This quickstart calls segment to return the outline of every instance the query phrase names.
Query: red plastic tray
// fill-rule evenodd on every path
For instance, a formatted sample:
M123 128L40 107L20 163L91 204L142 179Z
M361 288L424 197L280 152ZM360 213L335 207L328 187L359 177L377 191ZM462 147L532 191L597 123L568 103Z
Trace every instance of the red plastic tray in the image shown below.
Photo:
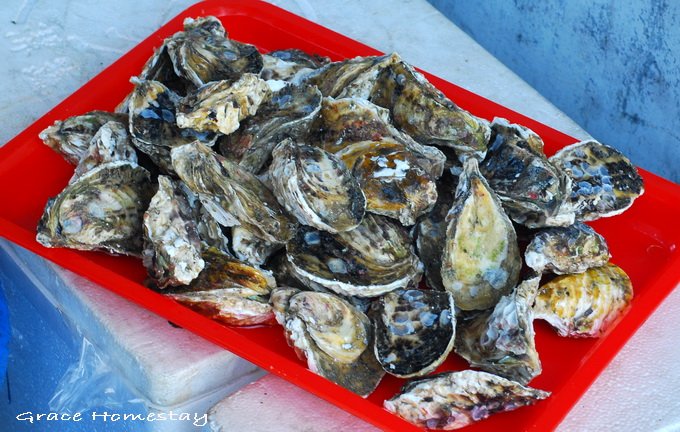
M192 6L137 46L0 149L0 235L73 271L327 400L385 430L418 430L382 408L382 401L397 392L404 381L388 376L371 396L364 399L310 372L287 345L280 327L244 329L220 325L142 286L146 274L140 260L97 253L45 248L35 241L35 230L47 199L59 193L66 185L74 168L39 140L38 133L55 121L96 109L111 110L132 89L128 77L138 74L145 61L166 37L182 29L183 18L212 15L221 19L232 38L254 44L263 51L294 47L328 56L335 60L362 55L375 55L378 51L269 4L257 1L237 0L233 1L208 1ZM494 416L467 429L471 431L549 430L556 426L625 343L680 281L680 253L676 246L680 241L680 227L675 220L680 211L680 187L652 174L642 171L647 193L622 215L591 224L607 238L614 261L630 275L636 290L631 309L606 337L595 340L558 338L543 322L536 322L536 342L544 368L543 373L532 382L532 386L551 391L552 397L533 406ZM489 119L497 115L527 126L543 137L549 155L575 139L436 77L425 74L434 84L459 105L477 115ZM465 368L463 361L452 355L438 371Z

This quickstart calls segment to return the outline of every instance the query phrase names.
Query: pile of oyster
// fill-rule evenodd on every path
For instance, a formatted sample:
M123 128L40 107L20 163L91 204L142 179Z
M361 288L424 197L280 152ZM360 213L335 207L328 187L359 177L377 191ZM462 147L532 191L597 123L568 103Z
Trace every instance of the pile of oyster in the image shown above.
M114 113L94 111L58 122L41 133L41 139L77 167L67 187L47 204L36 239L47 247L66 247L142 257L152 288L205 315L229 325L281 324L290 345L314 372L365 397L374 390L385 373L413 380L384 405L387 409L422 427L451 429L546 398L549 393L525 386L542 371L532 326L535 318L547 320L563 337L601 336L625 310L633 297L630 279L612 262L605 239L583 222L622 213L644 190L635 166L615 149L594 141L576 143L547 158L541 138L529 129L497 118L490 123L458 107L396 54L336 61L292 49L260 54L255 47L229 39L219 20L209 17L185 21L185 29L166 40L132 81L134 89ZM477 369L431 375L453 350ZM529 245L520 249L516 228Z

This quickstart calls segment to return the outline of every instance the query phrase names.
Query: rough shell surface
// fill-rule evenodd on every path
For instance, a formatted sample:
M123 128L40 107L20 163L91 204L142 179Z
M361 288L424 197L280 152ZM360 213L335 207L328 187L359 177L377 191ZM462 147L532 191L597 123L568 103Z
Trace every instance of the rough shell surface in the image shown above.
M548 392L531 388L489 373L468 370L456 372L450 372L413 381L405 385L400 394L384 402L384 407L389 411L420 427L447 430L457 429L486 418L495 413L514 410L523 406L531 405L549 396Z
M455 316L453 299L450 293L428 290L409 289L391 292L383 296L378 302L378 310L374 319L375 347L376 357L387 373L404 378L426 375L439 366L452 350L455 338Z
M302 76L311 72L329 63L330 59L316 55L310 55L298 49L281 50L273 51L263 55L263 68L260 73L260 77L266 80L281 80L294 82L298 82Z
M126 124L116 121L110 121L101 126L90 142L90 146L78 163L70 183L85 173L97 166L108 162L119 161L128 161L134 163L138 162L134 147L132 146Z
M633 296L633 291L631 281L623 270L611 262L604 266L590 269L582 273L578 274L559 276L540 287L534 308L536 318L545 320L553 326L561 336L576 337L598 337L602 335L622 316L629 306Z
M515 230L510 220L505 213L500 202L479 171L476 159L471 158L466 161L464 170L459 179L454 203L447 216L447 226L445 247L442 257L442 281L446 289L453 294L457 307L464 310L483 310L494 306L502 296L508 294L518 282L521 260Z
M551 228L538 231L525 250L525 263L537 272L549 271L557 274L568 274L585 272L588 268L604 266L611 256L605 239L588 225L579 222L571 226Z
M242 261L254 266L260 266L264 264L270 256L283 247L283 244L269 242L256 236L243 226L236 226L231 228L232 234L232 248L237 258Z

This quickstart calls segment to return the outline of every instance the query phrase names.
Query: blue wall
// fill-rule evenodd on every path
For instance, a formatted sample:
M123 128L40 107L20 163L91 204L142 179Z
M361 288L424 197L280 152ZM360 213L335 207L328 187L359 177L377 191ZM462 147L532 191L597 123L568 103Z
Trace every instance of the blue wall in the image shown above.
M676 182L680 181L680 1L634 0L559 0L555 1L527 0L497 0L474 2L454 0L428 0L467 33L600 141L618 148L632 159L634 163Z

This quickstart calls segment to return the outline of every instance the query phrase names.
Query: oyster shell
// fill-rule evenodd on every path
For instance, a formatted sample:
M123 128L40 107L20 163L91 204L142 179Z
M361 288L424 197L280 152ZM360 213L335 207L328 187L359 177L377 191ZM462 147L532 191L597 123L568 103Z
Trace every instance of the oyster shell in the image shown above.
M307 74L329 63L330 59L326 57L322 57L318 55L310 55L298 49L281 50L273 51L263 55L263 68L260 73L261 78L267 80L281 80L294 82L298 82L302 76Z
M541 373L542 368L535 345L533 321L534 315L532 307L540 282L540 275L532 275L517 286L512 293L501 298L494 309L475 313L470 317L459 319L456 340L456 352L469 362L472 367L478 368L518 382L525 385Z
M58 195L48 201L43 215L38 225L36 240L43 245L49 247L66 247L82 250L102 250L112 254L141 256L143 242L142 221L143 215L154 192L148 171L129 161L116 161L99 165L70 184Z
M125 124L116 121L112 121L104 124L97 132L91 140L89 149L83 156L76 167L74 174L69 183L71 183L79 177L92 169L96 166L101 164L120 160L134 163L138 162L134 147L131 144L130 138Z
M390 122L390 114L388 110L380 107L366 100L358 98L323 98L318 120L312 127L313 132L309 138L312 143L332 153L337 153L353 143L368 141L380 141L384 139L402 144L410 151L417 160L419 165L434 179L439 178L442 174L447 157L438 149L434 147L421 145L406 134L396 129Z
M252 233L246 228L242 226L236 226L232 228L232 248L237 258L251 265L260 266L264 264L270 256L283 247L283 244L269 242L258 237Z
M554 327L562 337L598 337L604 334L629 307L633 294L631 281L623 270L610 262L604 266L588 269L584 273L560 276L540 287L534 307L535 317L539 319L544 319Z
M404 225L414 225L417 218L428 212L435 204L437 197L436 184L424 169L420 167L415 157L404 145L391 141L383 140L378 142L370 141L358 142L343 149L336 154L352 172L357 179L366 198L366 210L373 213L382 215L399 220Z
M345 301L334 295L315 292L300 292L289 298L289 306L287 311L285 328L289 342L301 354L306 358L310 370L363 397L368 396L378 385L384 374L370 347L373 342L370 321L364 314Z
M590 221L603 217L608 217L620 214L631 206L636 198L644 193L643 181L637 170L628 159L617 150L596 141L584 141L565 147L549 159L558 168L563 170L571 179L571 190L567 200L562 206L560 213L576 212L576 220L585 221Z
M291 139L285 139L273 150L273 160L269 170L274 192L281 205L301 223L332 233L352 230L362 222L366 207L366 200L358 182L339 158L319 148L294 143Z
M226 226L242 225L259 238L274 243L285 243L294 235L295 222L286 215L271 192L254 176L233 163L216 154L203 144L195 143L173 148L172 153L173 167L179 176L192 191L198 195L202 203L221 225Z
M606 240L589 226L580 222L568 227L551 228L539 231L533 238L525 250L525 263L537 272L549 271L558 274L584 273L588 268L603 266L609 261L610 256Z
M199 313L217 321L230 325L243 326L263 324L272 324L274 320L274 315L268 300L269 294L276 286L276 281L269 272L255 268L232 258L215 249L209 249L203 253L205 267L198 276L189 286L165 289L163 293Z
M467 157L473 157L481 161L485 156L491 131L488 121L475 116L457 106L437 89L421 74L405 62L398 61L381 70L369 98L373 103L390 110L395 125L422 144L453 147L462 163Z
M454 301L450 293L438 291L409 289L390 292L382 297L378 302L378 311L374 319L375 345L375 355L386 372L399 377L406 378L426 375L438 367L446 358L452 349L455 338L455 322Z
M546 399L551 393L523 386L518 383L484 372L467 370L456 372L449 372L409 382L402 388L401 393L384 402L384 407L389 411L420 427L431 429L439 429L450 430L460 428L499 412L510 411L523 406L531 405L539 400Z
M201 257L201 243L191 207L180 186L165 176L158 176L158 191L152 198L148 209L144 214L144 231L145 245L143 253L143 262L149 273L160 289L169 286L187 285L196 278L206 265Z
M193 214L192 219L196 222L196 227L202 246L203 251L214 248L227 255L231 255L229 247L229 239L225 234L221 226L217 221L202 204L198 196L193 192L182 182L177 183L188 202Z
M318 113L321 106L321 94L315 86L295 86L287 85L277 92L273 93L270 99L261 105L256 115L245 120L240 129L231 134L221 138L219 145L220 152L229 159L238 161L241 166L252 173L259 173L271 158L272 149L281 141L286 138L301 140L307 136L311 123Z
M92 139L101 127L108 122L113 121L127 123L127 116L124 114L112 113L101 111L92 111L85 114L71 117L62 121L57 121L51 126L40 132L39 137L45 144L61 155L71 164L77 165L82 158L87 154Z
M207 83L185 97L178 104L176 117L177 125L181 128L190 128L203 132L219 132L227 135L238 129L242 120L255 114L260 104L271 94L267 83L254 74L246 73L234 82L224 80Z
M212 16L208 16L195 19L187 18L184 22L184 31L175 34L164 43L177 75L198 87L213 81L226 80L235 80L245 73L252 73L257 74L261 71L263 63L261 55L253 45L245 44L228 39L224 28L218 19Z
M290 298L301 291L300 289L292 287L283 286L273 289L270 295L270 303L277 322L281 325L285 327L287 314L290 302Z
M447 216L447 226L445 246L442 257L441 274L444 287L453 294L457 307L464 310L480 310L493 307L503 295L507 294L518 283L521 260L515 230L510 220L504 212L500 202L479 171L477 160L470 157L465 163L464 170L459 179L454 203Z
M388 219L366 213L361 224L355 230L333 234L301 226L296 235L287 245L287 254L294 276L311 288L320 286L345 296L372 297L417 283L421 279L422 265L414 253L408 236L402 227Z
M142 80L159 81L174 92L180 95L184 95L196 88L195 84L185 78L178 76L167 48L168 38L163 43L146 62L139 76ZM127 104L124 100L115 110L120 113L119 109L127 108Z
M529 129L516 124L511 124L505 119L495 118L492 123L492 134L491 143L485 160L480 166L480 170L503 204L509 216L516 222L534 228L545 226L568 225L574 223L574 213L562 214L556 217L562 203L566 197L571 184L566 174L554 167L543 152L543 141L539 136Z

